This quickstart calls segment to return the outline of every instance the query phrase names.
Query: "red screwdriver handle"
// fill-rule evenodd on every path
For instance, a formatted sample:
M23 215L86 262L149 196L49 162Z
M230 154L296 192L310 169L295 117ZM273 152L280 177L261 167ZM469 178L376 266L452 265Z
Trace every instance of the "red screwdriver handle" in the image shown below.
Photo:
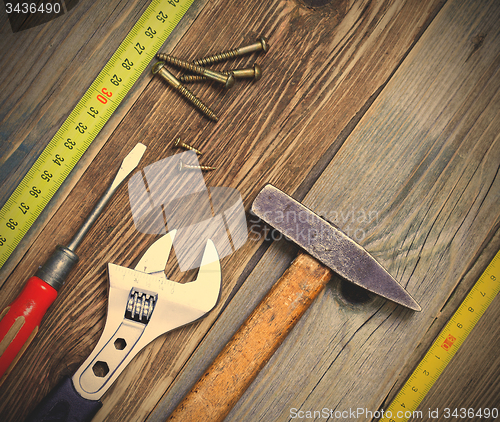
M18 297L8 306L3 310L0 316L0 379L5 373L9 373L30 343L37 332L41 321L47 310L57 297L57 290L52 287L37 276L33 276L28 281L26 285Z

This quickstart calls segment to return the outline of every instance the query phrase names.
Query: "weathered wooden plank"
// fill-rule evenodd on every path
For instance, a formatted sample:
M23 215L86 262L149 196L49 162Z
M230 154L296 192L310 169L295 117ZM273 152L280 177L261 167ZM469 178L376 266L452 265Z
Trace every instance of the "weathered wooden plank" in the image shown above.
M326 294L312 311L310 316L291 338L232 414L233 420L241 420L244 415L282 421L290 416L290 409L318 409L325 405L340 410L355 408L378 409L409 355L460 280L483 247L483 242L497 230L500 219L497 205L500 194L498 172L500 157L498 120L500 93L500 36L497 25L500 9L496 3L470 2L449 2L442 10L317 183L306 197L305 203L317 211L325 213L354 208L365 213L378 211L378 220L367 223L353 222L351 229L365 229L366 236L363 243L409 290L421 304L424 312L413 315L377 300L350 310L337 304ZM482 48L476 49L471 39L481 34L489 34ZM290 366L300 368L301 376L290 370Z
M83 0L66 14L45 24L13 34L6 19L2 27L2 42L0 46L0 182L0 206L4 204L117 48L149 4L146 0L132 2L112 1L101 3ZM57 193L8 261L0 271L0 284L2 284L44 226L61 204L117 126L137 99L152 77L146 71L139 79ZM202 0L193 5L162 48L168 50L173 48L206 2Z
M460 349L459 353L451 361L417 410L425 413L430 410L460 407L465 408L482 408L490 406L492 402L491 397L498 397L498 379L500 368L496 363L492 363L491 352L497 345L490 333L495 326L500 314L497 297L488 309ZM415 349L383 404L385 410L426 353L429 348L466 296L490 261L492 256L498 251L500 242L498 230L496 234L487 244L471 269L467 272L441 310L436 317L421 343ZM464 362L460 356L467 356L472 357L476 361ZM482 390L484 386L488 386L488 393L484 395ZM441 409L439 415L443 421L444 414Z
M423 401L418 410L426 414L429 409L433 410L440 409L438 413L441 421L446 418L445 409L451 409L451 413L456 409L474 409L477 416L479 409L487 409L498 408L498 398L500 394L498 381L500 374L500 364L499 360L500 353L498 340L499 336L497 320L500 316L500 296L497 296L478 323L474 329ZM496 247L493 253L497 252L500 241L492 242ZM484 268L484 264L479 268Z
M46 24L18 33L6 33L1 53L2 62L1 99L1 124L3 129L1 149L3 186L1 199L3 203L23 175L22 170L26 171L31 165L99 72L136 21L138 15L145 10L148 2L136 2L132 4L120 4L120 2L101 4L84 1L69 13ZM15 171L19 167L22 168L18 175Z
M222 421L274 353L293 327L331 278L332 272L308 254L300 253L264 299L244 323L177 409L169 418L170 422L189 420L201 420Z
M247 207L264 182L280 183L291 194L302 186L305 178L316 171L316 165L323 155L331 157L345 139L345 135L389 78L440 6L440 2L379 1L370 3L334 3L317 10L289 1L236 2L216 1L205 9L175 49L175 54L188 59L251 42L260 34L268 35L272 50L257 59L264 69L264 78L257 83L244 82L224 94L212 84L192 88L200 97L221 113L221 121L216 125L203 119L159 80L153 80L116 130L63 204L46 226L2 289L2 304L8 303L19 292L21 283L50 252L49 244L66 241L91 207L89 199L96 199L102 192L120 158L139 140L149 145L142 166L177 152L168 144L173 136L180 135L205 151L204 163L214 164L223 170L206 175L207 186L225 185L239 189ZM106 300L106 261L129 266L152 241L152 237L137 233L132 224L125 190L120 190L79 251L81 261L60 293L60 297L44 322L40 335L2 388L5 399L0 410L11 420L22 418L63 376L71 375L93 348L104 324ZM224 280L221 305L209 317L190 327L172 332L151 344L133 361L103 399L104 406L95 420L140 420L146 418L213 322L262 240L255 239L223 262ZM234 67L253 62L253 57L235 61Z
M493 409L498 409L499 386L498 381L500 373L499 369L500 365L499 359L500 353L498 342L499 330L497 322L500 315L500 297L497 296L466 342L453 359L421 404L418 410L427 415L430 408L434 412L438 409L439 420L446 420L446 409L450 409L450 415L456 410L462 415L462 409L473 410L473 414L478 421L481 413L485 419L487 414L494 415Z
M287 420L293 416L290 409L307 410L335 409L341 411L360 408L376 411L380 407L415 347L425 338L427 330L463 276L468 272L487 241L498 231L500 216L497 205L500 194L498 171L500 157L498 120L500 93L500 36L497 26L500 10L494 2L451 2L444 7L306 197L304 202L361 241L414 295L424 308L422 314L412 314L378 298L359 304L347 302L339 285L333 285L310 309L226 420ZM255 304L252 293L275 281L290 261L292 253L283 253L284 245L274 244L254 270L193 358L193 362L162 402L150 420L159 420L172 409L189 380L196 377L189 371L200 374L228 333ZM495 406L498 389L493 387L484 405ZM496 242L485 259L491 259L500 244ZM469 272L476 279L485 266Z
M19 33L6 33L2 47L1 112L2 140L0 152L2 159L1 177L3 181L1 202L4 202L75 105L135 22L137 14L145 9L147 2L138 2L126 5L117 2L104 5L84 1L71 12L48 23Z

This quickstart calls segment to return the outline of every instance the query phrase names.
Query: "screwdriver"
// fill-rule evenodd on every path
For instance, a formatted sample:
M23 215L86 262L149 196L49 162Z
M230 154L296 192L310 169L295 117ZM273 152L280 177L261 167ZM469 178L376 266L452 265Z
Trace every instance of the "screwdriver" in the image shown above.
M138 143L123 160L115 178L78 231L67 246L58 245L53 253L45 263L29 280L17 298L3 310L0 316L0 378L6 378L31 342L38 331L40 323L47 310L54 301L67 276L78 261L78 256L74 253L117 189L129 174L136 168L146 149L145 145Z

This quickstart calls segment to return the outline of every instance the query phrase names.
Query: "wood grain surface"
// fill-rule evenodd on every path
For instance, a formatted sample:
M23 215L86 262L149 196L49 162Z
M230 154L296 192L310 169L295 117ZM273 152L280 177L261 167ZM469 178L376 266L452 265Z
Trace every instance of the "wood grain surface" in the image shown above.
M205 175L206 186L227 186L239 190L247 211L263 184L272 183L333 222L358 241L398 279L424 308L419 315L376 298L367 298L340 281L332 281L307 312L226 419L278 421L292 419L291 409L306 410L365 408L372 411L385 407L500 246L499 163L500 8L497 1L420 0L326 1L285 0L239 1L215 0L195 3L190 16L161 50L188 60L249 43L261 35L269 37L270 52L232 61L231 68L260 63L264 74L259 82L240 81L227 91L212 83L190 86L196 94L219 113L220 121L215 124L202 117L160 80L144 74L29 235L1 272L1 308L11 302L57 243L66 243L102 193L122 158L139 141L148 146L140 168L178 152L169 142L176 135L204 151L202 162L219 169ZM0 72L0 151L1 203L5 201L147 5L147 1L82 1L66 14L46 24L12 34L5 15L1 13ZM163 421L295 257L297 249L282 239L272 242L273 233L248 214L249 239L243 247L222 261L223 287L219 304L204 320L172 332L151 343L129 365L104 397L95 421ZM20 421L63 377L72 375L94 348L104 326L107 298L106 262L131 267L156 237L137 232L133 224L126 188L120 189L77 252L81 258L43 322L39 333L1 389L0 412L3 421ZM499 389L498 342L489 342L499 310L498 299L462 354L468 369L452 365L426 400L425 408L498 406ZM169 276L179 282L189 275L178 272L172 259ZM480 385L479 375L486 366L490 385Z
M317 296L322 292L333 274L329 269L308 254L300 253L282 276L273 286L269 293L241 326L193 388L169 417L168 422L190 420L198 420L223 421L227 415L305 312Z

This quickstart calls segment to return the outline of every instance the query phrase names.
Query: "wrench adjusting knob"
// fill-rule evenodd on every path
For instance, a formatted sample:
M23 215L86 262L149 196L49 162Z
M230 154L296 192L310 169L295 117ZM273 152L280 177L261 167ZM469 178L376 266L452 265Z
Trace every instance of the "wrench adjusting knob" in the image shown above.
M125 314L125 318L131 320L145 324L147 324L150 319L157 301L157 294L150 292L133 288L130 292L126 310Z

